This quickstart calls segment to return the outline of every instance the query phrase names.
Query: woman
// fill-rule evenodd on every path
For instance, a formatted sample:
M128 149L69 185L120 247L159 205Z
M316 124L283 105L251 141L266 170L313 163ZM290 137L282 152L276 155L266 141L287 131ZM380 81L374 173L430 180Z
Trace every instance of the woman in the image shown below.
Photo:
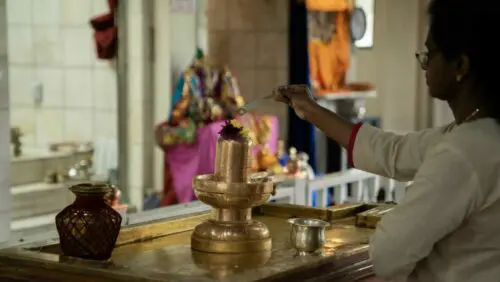
M316 104L307 87L298 85L278 87L275 91L276 100L288 103L300 117L314 124L329 136L348 149L349 162L357 168L402 181L413 180L413 184L408 188L404 200L390 213L384 216L371 240L370 252L376 274L382 278L391 279L408 277L408 281L444 281L448 282L475 281L500 281L500 224L496 223L500 215L500 94L497 90L497 72L500 61L500 56L489 51L490 46L489 37L497 33L496 10L465 0L433 0L429 6L430 28L426 43L427 51L417 53L417 58L425 71L430 94L435 98L447 101L454 115L455 122L451 125L400 136L385 132L368 125L354 125Z

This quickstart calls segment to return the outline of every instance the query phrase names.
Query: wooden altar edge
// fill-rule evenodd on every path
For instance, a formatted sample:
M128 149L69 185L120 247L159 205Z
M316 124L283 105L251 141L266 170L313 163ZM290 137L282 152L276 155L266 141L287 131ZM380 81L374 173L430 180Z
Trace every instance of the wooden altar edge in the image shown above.
M310 282L328 282L332 281L339 282L345 282L360 281L374 276L373 266L369 257L367 244L359 248L356 253L351 254L350 257L334 260L330 257L318 262L313 266L305 266L283 273L278 274L261 281L265 282L289 282L292 276L295 281ZM315 277L310 277L308 276L311 272L316 273ZM335 268L335 272L331 270Z
M119 274L120 266L105 262L96 262L64 257L59 257L60 253L57 240L50 240L16 247L0 251L0 278L18 281L66 281L70 279L74 281L131 281L130 274ZM316 262L256 281L279 281L284 277L295 277L295 272L301 272L305 269L317 271L329 270L323 275L312 280L305 279L301 281L326 281L332 278L339 279L350 279L344 281L354 281L372 275L371 264L368 259L367 245L359 245L346 257L329 256ZM195 214L180 216L166 220L160 220L143 223L123 228L117 241L117 247L138 243L192 230L197 224L210 217L211 212L200 212ZM355 218L356 214L363 210L368 210L375 205L350 205L327 209L318 209L300 206L272 204L267 204L252 210L257 215L266 215L274 217L311 217L331 221L345 220L347 218ZM133 277L133 281L170 281L170 280Z

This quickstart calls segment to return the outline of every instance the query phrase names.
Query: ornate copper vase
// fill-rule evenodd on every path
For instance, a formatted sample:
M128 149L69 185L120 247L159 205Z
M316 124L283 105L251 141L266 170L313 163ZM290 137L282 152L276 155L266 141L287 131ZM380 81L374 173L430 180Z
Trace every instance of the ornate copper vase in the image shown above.
M76 196L75 201L70 205L61 211L56 217L56 224L60 240L60 246L64 255L69 256L93 260L106 260L110 258L116 242L121 226L122 216L112 208L105 201L104 196L112 190L111 186L104 184L97 184L85 183L72 186L69 188Z

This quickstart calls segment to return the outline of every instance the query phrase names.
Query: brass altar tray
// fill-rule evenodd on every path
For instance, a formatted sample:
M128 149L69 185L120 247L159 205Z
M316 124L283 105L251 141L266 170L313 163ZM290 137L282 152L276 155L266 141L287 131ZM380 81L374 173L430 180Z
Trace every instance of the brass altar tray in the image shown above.
M0 250L0 281L50 281L57 282L76 281L108 282L113 281L160 282L259 281L343 281L356 281L372 276L372 267L367 254L368 238L374 230L368 228L355 227L356 214L371 209L374 205L346 205L325 209L318 209L293 205L267 204L253 209L254 217L268 226L273 238L272 252L264 253L229 255L202 253L190 250L190 234L195 226L211 216L210 212L195 213L174 218L130 226L123 228L117 241L117 245L110 261L102 262L90 261L66 257L61 254L57 240L40 242L8 249ZM316 218L331 222L333 226L326 230L327 241L320 255L302 257L296 256L289 240L290 227L285 219L293 217Z
M376 228L377 225L381 219L383 215L384 215L392 210L395 206L394 204L382 204L374 208L361 212L356 215L356 226L360 227L371 228Z

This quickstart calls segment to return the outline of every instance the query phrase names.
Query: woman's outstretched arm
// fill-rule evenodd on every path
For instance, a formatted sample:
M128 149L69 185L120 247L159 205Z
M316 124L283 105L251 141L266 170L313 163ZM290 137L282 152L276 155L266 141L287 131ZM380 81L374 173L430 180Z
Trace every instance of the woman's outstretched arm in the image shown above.
M335 113L329 110L315 102L305 107L304 114L304 120L306 120L314 125L319 129L325 133L328 137L334 140L342 146L347 149L349 147L349 143L353 130L357 125L341 117Z
M364 124L354 124L342 118L335 113L317 104L306 85L290 85L279 87L274 91L276 100L286 103L292 107L299 117L310 122L320 129L329 137L347 149L349 164L359 169L403 181L412 180L416 172L422 163L425 155L429 149L434 147L441 139L444 132L443 128L430 129L405 135L398 135Z

